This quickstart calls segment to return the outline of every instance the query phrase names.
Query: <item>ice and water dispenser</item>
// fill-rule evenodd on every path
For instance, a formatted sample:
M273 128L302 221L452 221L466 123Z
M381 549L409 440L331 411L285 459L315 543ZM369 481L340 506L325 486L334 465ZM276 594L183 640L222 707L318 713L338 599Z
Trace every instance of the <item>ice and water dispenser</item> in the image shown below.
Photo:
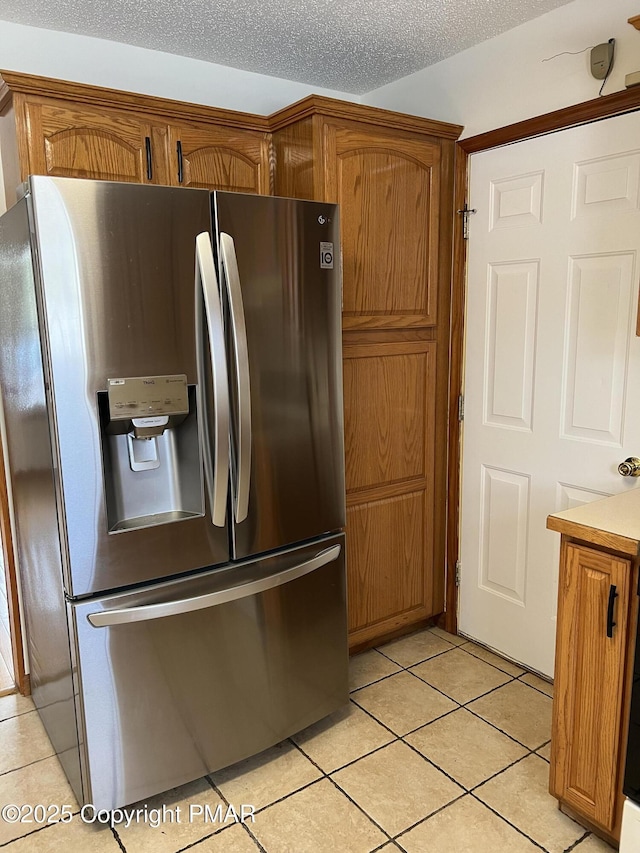
M196 409L196 388L187 384L186 375L169 375L107 379L107 391L97 392L103 457L108 530L115 532L171 522L204 514L203 499L202 468Z

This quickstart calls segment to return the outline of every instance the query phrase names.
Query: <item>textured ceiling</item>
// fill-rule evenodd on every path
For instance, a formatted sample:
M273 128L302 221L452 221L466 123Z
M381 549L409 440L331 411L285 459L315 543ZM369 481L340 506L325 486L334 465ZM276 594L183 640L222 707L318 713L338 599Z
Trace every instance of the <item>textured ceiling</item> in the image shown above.
M0 18L12 22L117 41L360 95L432 64L564 4L570 0L114 0L112 0L2 0Z

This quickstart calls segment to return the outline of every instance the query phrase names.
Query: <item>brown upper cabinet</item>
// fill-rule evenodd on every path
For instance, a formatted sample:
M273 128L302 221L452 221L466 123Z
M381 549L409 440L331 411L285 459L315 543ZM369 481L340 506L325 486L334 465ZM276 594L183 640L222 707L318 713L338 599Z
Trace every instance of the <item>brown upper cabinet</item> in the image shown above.
M236 192L270 194L269 145L267 134L248 131L236 131L232 129L201 124L183 124L168 126L169 163L172 158L176 168L170 171L171 179L168 183L185 186L223 189Z
M3 85L0 89L0 135L7 202L12 203L16 187L29 173L181 186L190 186L267 194L271 191L271 166L270 137L266 118L139 95L9 72L2 72Z
M147 170L147 154L152 165L152 150L164 145L161 130L131 114L105 109L99 110L67 104L63 101L47 101L43 99L34 99L24 103L24 113L28 159L28 172L53 176L136 182L142 183L150 180ZM157 174L155 182L162 182L163 175Z

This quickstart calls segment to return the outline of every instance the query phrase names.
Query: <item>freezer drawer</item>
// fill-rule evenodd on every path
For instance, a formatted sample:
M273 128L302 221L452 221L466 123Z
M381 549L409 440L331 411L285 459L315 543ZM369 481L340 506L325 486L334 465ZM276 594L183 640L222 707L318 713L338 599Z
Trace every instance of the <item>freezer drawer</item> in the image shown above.
M68 604L76 658L76 697L81 743L82 801L107 809L131 803L197 778L269 747L340 707L348 699L344 551L344 537L340 535L272 557L97 601Z

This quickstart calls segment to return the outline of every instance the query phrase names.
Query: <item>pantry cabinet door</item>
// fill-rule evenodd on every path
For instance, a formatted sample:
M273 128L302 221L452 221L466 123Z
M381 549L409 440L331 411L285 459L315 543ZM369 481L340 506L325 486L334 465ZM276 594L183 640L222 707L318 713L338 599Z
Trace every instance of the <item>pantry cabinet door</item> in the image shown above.
M435 570L434 528L436 381L436 343L432 341L409 341L349 344L345 340L344 352L345 447L347 500L347 547L349 626L353 645L430 617L441 609Z
M324 133L326 157L325 200L340 203L343 241L343 329L401 329L434 326L437 320L437 293L440 204L440 143L358 124L326 122Z
M324 198L340 204L343 274L344 385L349 609L349 625L353 647L417 623L443 611L444 557L445 456L436 449L445 446L449 279L441 275L441 242L447 229L441 192L444 171L443 141L417 134L331 118L323 121Z

